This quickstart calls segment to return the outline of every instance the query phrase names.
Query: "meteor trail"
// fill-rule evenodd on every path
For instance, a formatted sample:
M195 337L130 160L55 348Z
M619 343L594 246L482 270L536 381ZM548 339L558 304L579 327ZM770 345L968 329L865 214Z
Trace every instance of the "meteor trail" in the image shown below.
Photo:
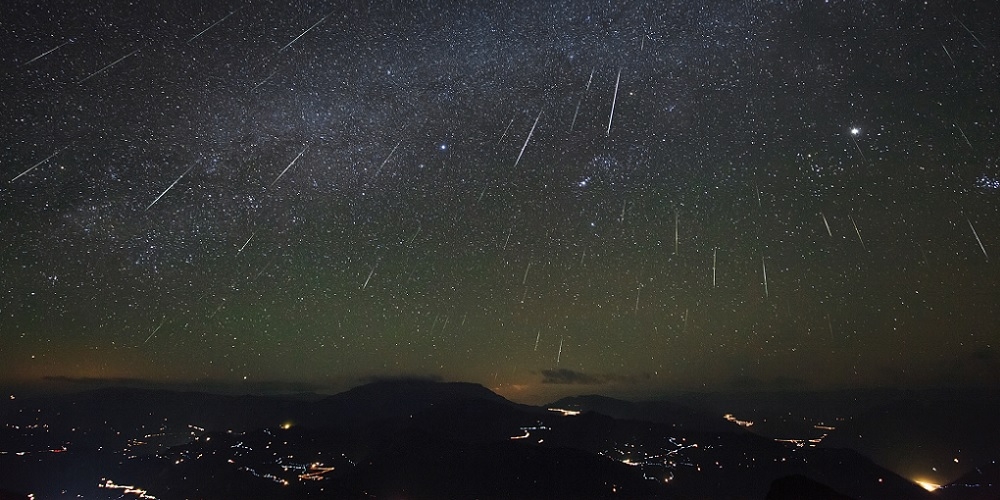
M370 271L361 289L362 290L366 289L367 286L377 266L373 266Z
M150 334L145 340L143 343L144 344L148 343L151 338L157 333L160 328L164 325L166 318L164 317L161 321L161 322Z
M539 120L542 112L540 111L535 120L524 143L516 160L514 166L516 168L531 138Z
M247 246L254 236L255 234L255 230L246 241L240 248L237 253L241 253Z
M378 168L373 176L373 179L378 177L379 174L385 165L395 152L404 140L400 139L381 164Z
M66 148L62 148L54 152L50 155L19 174L10 180L9 182L13 182L37 168L39 166L45 163L55 156Z
M869 251L868 250L864 242L859 229L855 221L851 215L849 213L849 217L855 229L860 242L861 242L862 246L865 250L865 251Z
M44 57L66 45L74 41L74 39L70 39L60 44L53 48L48 50L37 56L22 64L21 66L25 66L34 62Z
M980 47L985 48L985 46L980 40L966 25L966 24L956 17L956 21L961 25L964 30L968 32L971 37L977 42Z
M610 137L610 134L616 103L619 86L620 81L621 69L619 69L616 79L615 87L609 120L606 135Z
M832 233L829 225L827 220L825 216L822 212L820 212L824 225L827 231L829 236L832 237Z
M296 162L306 151L308 148L308 144L289 164L275 179L269 186L269 188L273 186Z
M318 21L292 40L278 51L279 53L282 52L288 48L304 35L316 27L328 18L333 12L333 11L324 16Z
M154 204L155 204L171 189L189 172L192 170L195 165L193 164L175 180L158 196L144 209L148 211Z
M516 116L511 119L497 143L497 145L499 145L507 135L516 117Z
M952 57L950 53L944 44L942 43L941 45L946 55L953 65L955 65L955 61Z
M675 256L678 252L679 246L679 214L675 209L675 245L674 252Z
M763 254L761 258L762 259L763 281L764 286L765 290L765 296L769 298L769 293L768 289L766 269L766 264Z
M582 97L578 102L572 119L570 128L570 132L572 132L575 126L575 122L576 122L580 107L582 103Z
M976 239L976 240L985 256L987 261L989 261L989 257L981 240L977 232L970 219L967 216L966 219Z
M98 75L109 69L139 51L139 49L135 49L135 50L118 59L86 77L78 82L78 84L82 84L93 77Z
M867 164L867 160L859 144L853 135L852 134L851 139L855 145L860 155L863 162Z
M255 91L258 88L265 83L277 73L278 69L276 69L270 73L266 78L255 85L254 86L251 90L251 92Z
M422 226L418 225L418 229L410 239L407 244L407 245L411 245L420 233L422 230Z
M240 9L235 10L230 12L230 13L213 23L209 26L188 40L187 43L190 43L201 36L205 33L224 21L242 8L241 6Z
M717 283L716 279L717 259L717 249L713 249L713 265L712 272L713 284L713 288L716 287Z
M970 148L975 149L972 144L968 137L962 128L958 123L955 123L955 125L959 130L963 138L967 144Z

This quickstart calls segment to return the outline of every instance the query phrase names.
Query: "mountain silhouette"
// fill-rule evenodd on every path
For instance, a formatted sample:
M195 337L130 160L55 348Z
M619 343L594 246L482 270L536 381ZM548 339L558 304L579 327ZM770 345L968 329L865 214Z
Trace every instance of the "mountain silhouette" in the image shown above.
M852 500L851 497L840 494L827 486L801 475L794 475L776 479L772 484L764 500Z
M935 492L941 500L1000 500L1000 461L994 460L979 466L969 471L950 483L942 486Z
M547 408L514 403L477 384L406 380L377 381L325 398L233 396L137 389L105 389L74 394L0 401L0 442L5 450L24 452L0 454L0 486L11 491L30 491L41 497L75 494L88 498L118 498L122 493L104 482L141 487L157 498L246 498L293 499L317 496L344 498L760 498L806 486L774 481L798 474L855 498L916 499L934 498L922 488L849 449L796 447L745 431L717 417L667 402L634 403L596 396L563 399L548 406L582 411L573 417Z
M560 408L579 411L592 411L604 414L617 419L642 420L670 425L683 429L701 431L718 431L739 432L742 428L718 416L709 414L667 401L653 401L631 402L598 395L585 395L564 398L544 406L551 408Z

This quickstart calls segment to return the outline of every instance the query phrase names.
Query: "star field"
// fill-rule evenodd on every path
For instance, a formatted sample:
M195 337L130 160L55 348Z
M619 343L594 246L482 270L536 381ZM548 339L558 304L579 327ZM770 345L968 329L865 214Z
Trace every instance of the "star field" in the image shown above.
M670 389L981 385L999 381L1000 140L1000 26L992 3L888 5L880 2L540 2L530 5L453 2L266 2L46 5L16 0L2 34L0 229L0 380L19 381L48 377L284 383L331 388L372 377L411 375L480 382L516 399L576 381L638 394Z

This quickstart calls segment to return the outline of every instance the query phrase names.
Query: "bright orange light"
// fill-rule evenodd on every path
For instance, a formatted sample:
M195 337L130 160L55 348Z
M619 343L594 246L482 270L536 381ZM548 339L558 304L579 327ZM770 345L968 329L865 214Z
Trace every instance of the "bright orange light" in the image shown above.
M920 480L914 480L917 484L928 491L934 491L940 488L940 485L926 481Z

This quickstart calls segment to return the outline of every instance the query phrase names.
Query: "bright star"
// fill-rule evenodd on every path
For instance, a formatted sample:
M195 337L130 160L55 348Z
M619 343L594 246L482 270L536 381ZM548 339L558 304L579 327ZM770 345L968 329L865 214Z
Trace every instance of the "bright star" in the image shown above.
M860 134L861 130L859 128L855 127L850 130L851 134L856 136Z

